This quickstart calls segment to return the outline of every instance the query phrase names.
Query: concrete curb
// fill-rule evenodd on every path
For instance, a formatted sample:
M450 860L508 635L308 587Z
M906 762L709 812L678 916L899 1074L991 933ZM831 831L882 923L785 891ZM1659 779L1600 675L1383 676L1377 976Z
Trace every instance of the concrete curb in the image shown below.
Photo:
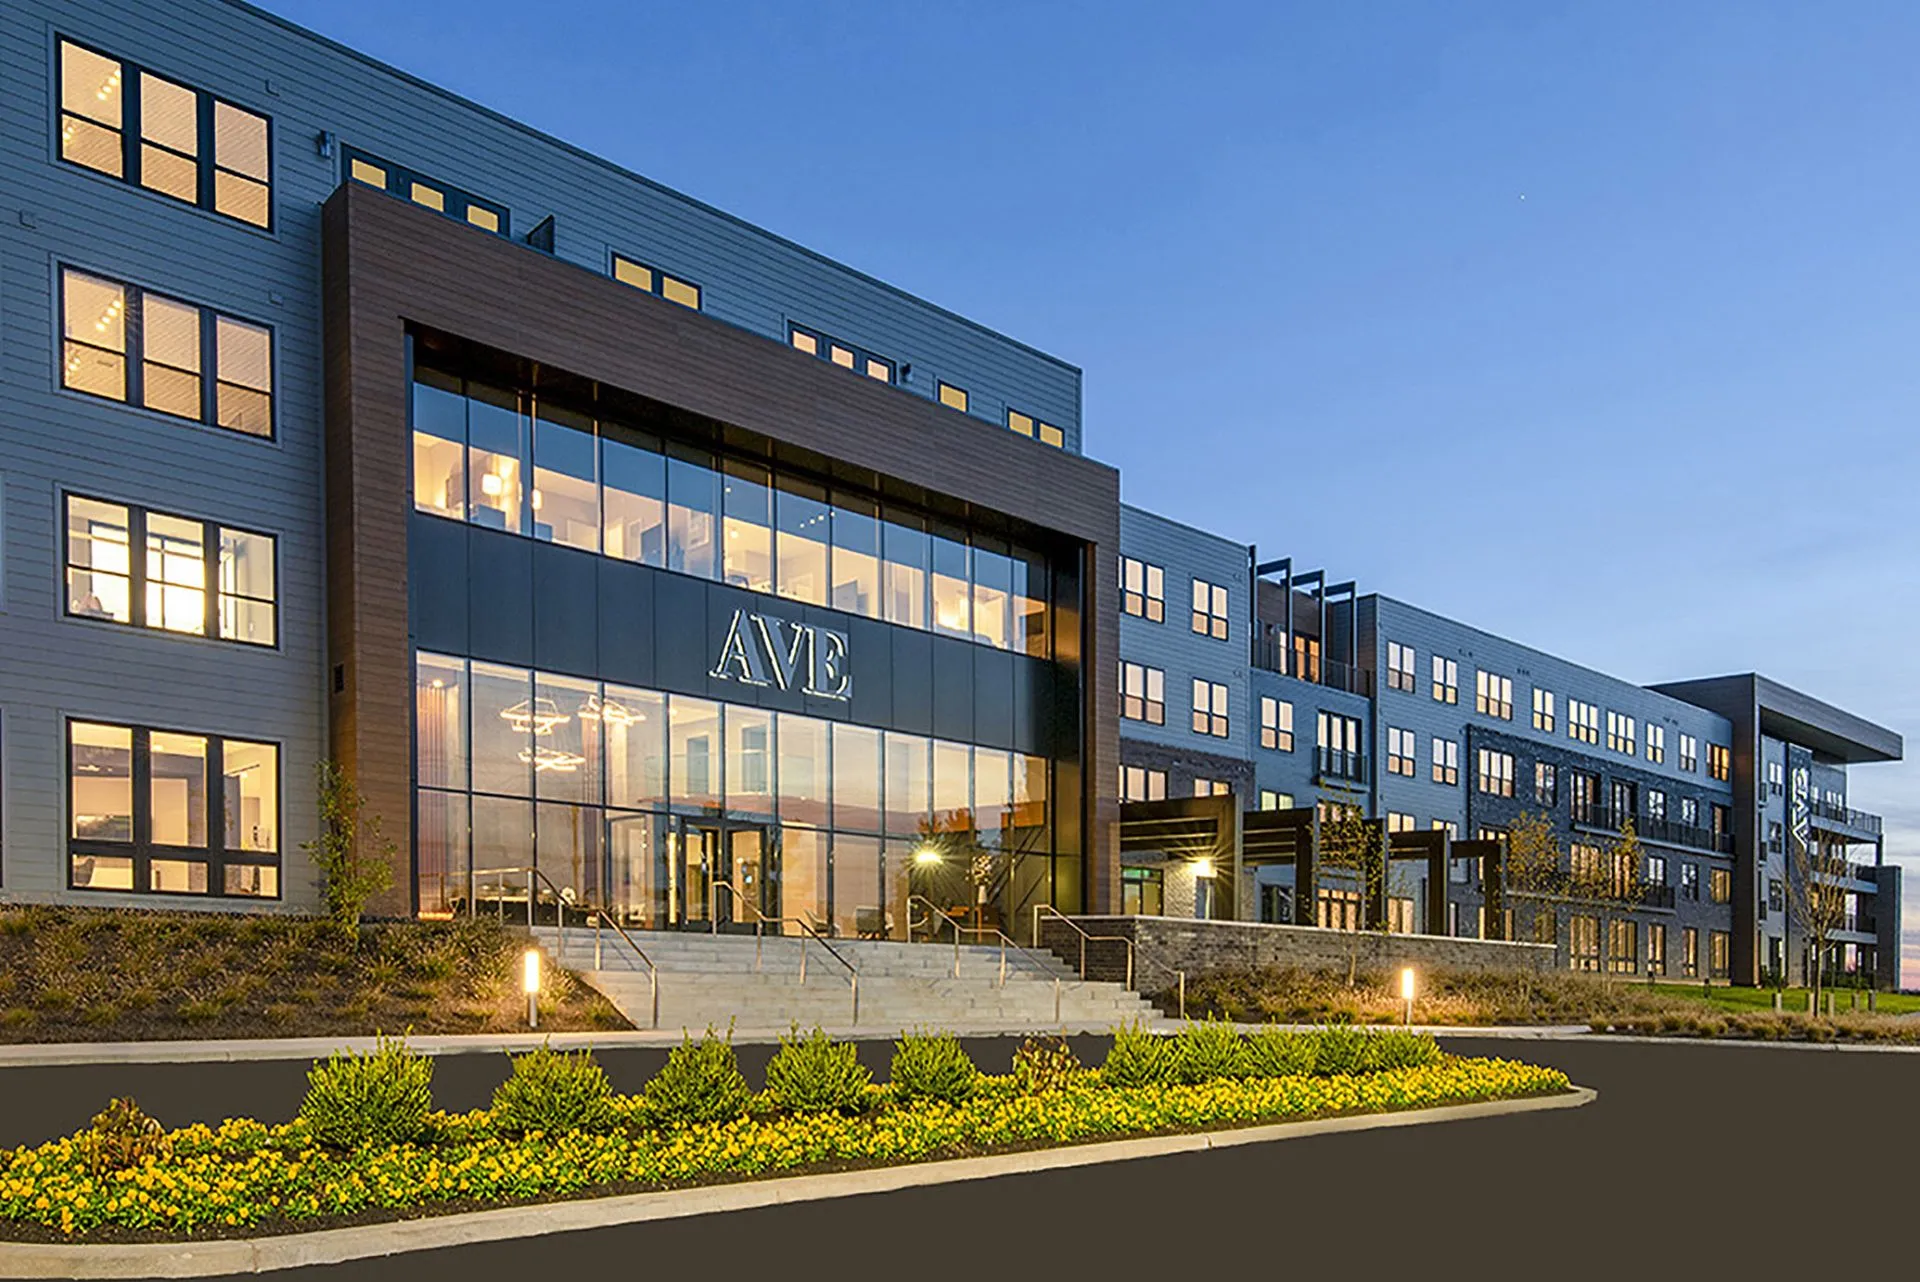
M1582 1107L1598 1097L1594 1090L1577 1087L1567 1094L1168 1136L1089 1143L1006 1155L939 1161L836 1174L777 1178L703 1188L541 1204L275 1237L175 1244L0 1244L0 1279L192 1278L264 1272L640 1223L895 1191L908 1188L1040 1172L1324 1135Z

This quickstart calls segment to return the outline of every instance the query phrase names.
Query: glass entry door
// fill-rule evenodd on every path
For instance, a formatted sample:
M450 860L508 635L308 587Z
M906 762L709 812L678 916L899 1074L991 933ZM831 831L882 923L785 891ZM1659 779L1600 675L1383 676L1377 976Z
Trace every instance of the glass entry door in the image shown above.
M721 929L751 929L757 911L768 917L778 917L771 890L770 845L766 829L759 825L730 823L717 820L677 818L669 838L666 916L668 924L682 928L711 929L716 921Z

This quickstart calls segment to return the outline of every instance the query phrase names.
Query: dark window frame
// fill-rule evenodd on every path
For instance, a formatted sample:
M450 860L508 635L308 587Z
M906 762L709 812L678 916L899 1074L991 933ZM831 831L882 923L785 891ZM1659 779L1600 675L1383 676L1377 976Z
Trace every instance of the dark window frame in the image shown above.
M387 160L353 146L341 146L340 178L343 183L351 182L383 191L411 205L433 212L479 231L511 240L511 212L509 207L450 184L429 174ZM441 194L446 200L444 207L437 210L414 199L409 188L413 183L424 185ZM355 160L381 170L386 180L384 184L377 187L354 173ZM471 220L470 209L479 209L492 215L498 221L498 227L490 228Z

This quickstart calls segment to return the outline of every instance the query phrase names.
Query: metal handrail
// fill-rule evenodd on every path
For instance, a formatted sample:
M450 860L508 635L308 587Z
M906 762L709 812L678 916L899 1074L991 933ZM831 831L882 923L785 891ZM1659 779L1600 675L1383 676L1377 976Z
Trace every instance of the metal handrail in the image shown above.
M609 912L596 905L573 904L570 889L563 889L537 867L526 866L484 870L492 874L527 874L527 925L530 933L535 926L536 879L552 889L556 908L556 964L564 964L566 948L565 910L570 906L592 920L595 928L594 963L596 971L603 968L601 924L609 925L648 969L650 985L651 1027L659 1028L659 973L656 965ZM473 898L469 895L469 917L476 914Z
M1080 936L1080 971L1083 981L1087 978L1086 945L1091 942L1119 942L1125 946L1127 959L1124 987L1137 992L1135 984L1136 949L1132 940L1123 936L1093 935L1067 916L1048 904L1036 904L1033 909L1034 917L1034 937L1037 944L1040 939L1040 921L1043 914L1059 920ZM1181 1019L1186 1018L1186 972L1168 966L1152 958L1137 958L1162 970L1175 980L1178 1014Z
M996 927L986 926L968 927L924 896L910 893L907 900L909 939L912 927L912 904L917 901L944 920L954 929L954 978L960 978L960 938L963 931L983 935L990 933L998 938L1000 946L998 987L1004 989L1007 977L1007 952L1008 946L1030 958L1043 973L1050 971L1044 960L1037 954L1020 945ZM1060 1021L1062 1006L1061 980L1057 974L1050 974L1054 988L1056 1023Z
M807 973L807 938L817 943L846 970L851 994L851 1023L857 1026L859 1010L858 970L807 921L798 917L769 917L755 905L742 897L738 889L729 882L715 880L709 884L708 907L711 934L718 935L717 892L724 889L732 895L736 908L745 908L755 919L756 951L755 971L760 972L765 924L796 925L805 933L802 941L799 980L804 987Z

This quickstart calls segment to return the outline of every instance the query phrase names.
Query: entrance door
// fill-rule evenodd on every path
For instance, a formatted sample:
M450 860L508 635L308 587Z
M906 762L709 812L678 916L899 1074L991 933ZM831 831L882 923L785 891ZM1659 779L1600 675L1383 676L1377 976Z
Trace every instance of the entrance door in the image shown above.
M677 818L669 838L669 880L666 917L670 926L711 930L716 922L721 929L751 929L756 911L771 918L778 915L769 890L768 835L762 826L703 819Z

